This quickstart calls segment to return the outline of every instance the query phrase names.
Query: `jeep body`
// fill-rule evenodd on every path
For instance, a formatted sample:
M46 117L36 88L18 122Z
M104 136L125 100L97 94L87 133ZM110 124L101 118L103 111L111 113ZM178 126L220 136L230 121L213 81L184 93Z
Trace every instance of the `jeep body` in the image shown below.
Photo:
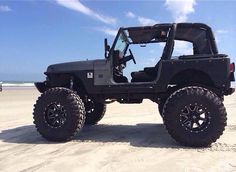
M152 100L158 102L160 98L167 97L170 93L173 87L178 88L194 84L202 85L212 90L221 97L228 95L233 93L234 89L231 88L231 81L234 81L234 63L230 64L230 59L224 54L219 54L214 36L210 27L201 23L181 23L177 24L159 24L152 26L138 27L120 28L111 48L107 45L107 41L105 41L105 59L80 61L50 65L45 73L48 79L44 82L35 84L39 91L43 92L50 88L57 87L66 87L74 90L81 94L86 94L91 97L95 97L101 101L111 100L115 100L121 103L141 103L143 99L147 98ZM130 44L143 44L156 43L161 42L165 44L162 56L160 58L159 62L152 67L147 68L140 72L151 70L152 74L152 79L139 79L129 82L124 77L122 71L128 61L132 59L131 55L126 56ZM172 57L172 53L174 48L174 44L176 40L186 41L193 44L193 55L184 55L176 57ZM120 48L116 45L121 43L121 41L125 42L124 47ZM117 77L116 73L119 73Z

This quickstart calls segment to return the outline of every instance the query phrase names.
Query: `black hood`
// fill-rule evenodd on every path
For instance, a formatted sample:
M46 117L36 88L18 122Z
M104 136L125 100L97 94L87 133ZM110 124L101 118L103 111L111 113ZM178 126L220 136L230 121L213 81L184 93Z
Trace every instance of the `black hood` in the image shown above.
M93 70L94 62L97 60L88 60L86 61L80 61L64 63L55 64L48 66L46 74L47 73L66 73L74 71L89 70Z

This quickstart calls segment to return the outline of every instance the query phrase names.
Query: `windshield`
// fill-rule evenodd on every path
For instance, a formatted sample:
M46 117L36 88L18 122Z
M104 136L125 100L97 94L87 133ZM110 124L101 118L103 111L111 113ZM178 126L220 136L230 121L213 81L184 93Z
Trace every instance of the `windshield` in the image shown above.
M116 43L115 46L114 50L118 50L122 52L123 54L128 44L125 40L125 38L123 34L121 33L120 33Z

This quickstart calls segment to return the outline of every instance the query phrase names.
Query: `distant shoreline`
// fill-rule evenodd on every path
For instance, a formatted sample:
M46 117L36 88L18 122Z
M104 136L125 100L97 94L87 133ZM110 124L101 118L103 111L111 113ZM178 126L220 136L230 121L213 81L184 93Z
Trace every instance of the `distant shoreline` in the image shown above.
M2 91L7 90L22 89L34 89L36 88L33 82L0 82L0 86L2 86ZM232 84L231 82L231 87L236 88L236 84L234 81Z
M9 90L21 90L30 89L34 89L36 88L33 82L0 82L0 91Z
M14 83L7 83L3 82L1 83L0 81L0 83L2 86L3 87L34 87L34 83L23 83L25 82L19 83L21 82L17 83L12 82Z

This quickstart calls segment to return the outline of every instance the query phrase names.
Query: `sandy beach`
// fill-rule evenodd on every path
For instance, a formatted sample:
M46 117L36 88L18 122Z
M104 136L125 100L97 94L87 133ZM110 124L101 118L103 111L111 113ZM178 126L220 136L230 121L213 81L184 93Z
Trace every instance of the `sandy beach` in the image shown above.
M157 105L146 99L141 105L124 105L117 103L109 104L107 110L105 117L100 121L98 125L86 127L76 136L74 140L66 143L57 143L49 142L42 138L37 132L32 122L32 115L33 105L40 93L34 88L14 89L0 91L0 171L4 172L25 171L81 171L85 172L104 171L110 172L123 171L121 172L144 171L170 171L199 172L203 171L222 172L220 171L229 172L236 171L236 95L226 97L224 103L226 107L228 115L228 125L224 133L218 141L208 148L191 148L181 146L170 137L163 126L162 121L157 109Z

